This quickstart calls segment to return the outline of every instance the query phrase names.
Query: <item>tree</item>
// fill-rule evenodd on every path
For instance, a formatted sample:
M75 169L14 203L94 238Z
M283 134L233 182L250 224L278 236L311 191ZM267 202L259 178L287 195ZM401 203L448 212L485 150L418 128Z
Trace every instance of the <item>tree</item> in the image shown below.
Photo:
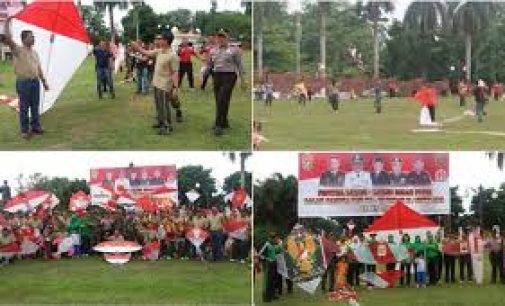
M121 22L124 30L124 36L127 41L135 40L140 39L147 42L153 41L155 36L158 32L159 17L153 10L149 5L145 4L146 5L137 6L128 12L128 14L122 18ZM138 27L140 36L137 39L137 25Z
M250 152L240 152L239 151L238 156L240 159L240 188L244 188L246 183L245 176L245 161L253 154ZM233 152L228 152L230 153L227 153L229 160L234 163L237 159L237 153Z
M500 225L501 229L505 227L505 183L498 190L491 188L483 189L485 188L479 188L476 195L473 196L471 203L470 209L473 213L473 221L474 225L481 225L483 229L491 230L494 225ZM479 223L482 219L482 224Z
M223 189L225 193L229 193L235 190L240 187L241 187L242 183L242 175L240 171L237 171L232 174L224 179L223 188ZM245 183L244 187L248 195L252 196L252 176L251 172L245 172Z
M191 165L189 166L185 166L177 170L178 176L178 191L181 204L188 204L189 202L186 196L186 193L191 190L195 190L200 194L200 198L195 201L194 205L201 207L209 207L216 204L211 202L213 195L216 191L216 180L211 175L212 169L206 169L199 165Z
M474 35L489 25L495 14L498 4L493 2L483 2L461 1L449 6L452 20L452 27L458 32L464 35L465 39L465 55L466 77L468 81L472 81L472 41Z
M394 4L390 1L379 1L369 0L365 2L358 0L357 6L357 10L359 15L372 23L373 41L374 58L373 65L373 77L378 79L379 75L379 65L380 61L379 54L380 49L379 30L379 22L384 20L383 15L386 13L391 13L394 9Z
M112 38L113 37L118 34L117 33L114 24L114 9L117 8L120 10L124 10L128 8L130 0L118 0L114 1L94 0L93 2L96 8L101 12L108 11L109 17L109 25Z
M86 27L88 33L90 37L93 44L97 44L100 40L110 36L110 34L104 22L104 16L102 11L97 10L93 8L93 6L86 5L80 7L81 15Z
M457 194L459 187L457 186L455 187L451 187L450 190L451 197L449 198L451 199L450 208L451 210L449 216L449 220L450 220L448 225L450 230L454 230L459 226L461 226L460 217L460 215L464 213L465 211L462 205L462 198Z

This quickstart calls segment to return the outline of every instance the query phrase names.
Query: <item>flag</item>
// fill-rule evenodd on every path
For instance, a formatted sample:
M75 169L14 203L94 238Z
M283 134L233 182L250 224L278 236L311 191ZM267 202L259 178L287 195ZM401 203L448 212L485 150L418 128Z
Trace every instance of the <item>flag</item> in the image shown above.
M148 260L158 260L159 258L160 248L161 246L159 241L155 240L148 243L143 247L142 251L142 255L143 259Z
M389 244L385 242L376 242L378 243L367 244L363 244L351 249L353 254L357 261L362 263L371 265L378 264L384 264L400 262L409 258L409 253L406 247L402 245L396 244Z
M356 301L359 300L359 295L357 291L349 289L350 288L341 288L329 293L329 301L336 302L342 301L346 301L348 302L352 300Z
M248 223L243 220L229 219L223 224L223 228L226 233L231 237L235 239L241 240L243 241L247 239L247 237Z
M34 49L39 55L42 69L50 87L49 91L40 90L40 112L44 113L52 107L73 75L85 59L89 53L90 41L85 26L73 1L61 1L49 2L41 0L36 0L17 13L12 20L12 35L17 44L21 45L20 35L22 30L30 30L34 33L35 39Z
M247 194L245 189L241 188L235 190L228 194L224 197L225 202L230 202L233 209L234 208L240 209L245 205L249 207L252 202L252 201L248 194Z
M69 210L75 212L82 211L86 210L89 205L91 201L89 195L88 195L82 191L78 191L78 192L72 194L69 205Z
M29 212L37 209L41 205L47 201L46 206L48 205L51 206L56 204L60 201L51 193L46 191L34 190L29 191L20 193L8 201L7 202L4 208L4 210L11 213L22 212Z
M437 102L437 94L435 90L435 89L429 87L423 86L422 88L418 90L416 94L414 95L414 99L420 103L424 106L434 106Z
M361 280L374 286L380 288L392 288L396 282L401 278L402 272L398 270L393 270L391 271L384 271L376 273L372 272L365 272L359 275L360 280Z
M186 231L186 239L187 239L198 249L200 248L201 244L207 240L209 236L208 232L200 228L191 228Z

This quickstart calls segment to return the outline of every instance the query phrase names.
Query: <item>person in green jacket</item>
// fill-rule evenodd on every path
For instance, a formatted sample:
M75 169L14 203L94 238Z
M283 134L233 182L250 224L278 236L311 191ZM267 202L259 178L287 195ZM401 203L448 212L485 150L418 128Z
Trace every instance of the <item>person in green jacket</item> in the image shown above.
M426 249L427 269L428 267L429 285L436 285L438 281L438 277L439 273L438 274L439 264L438 262L439 258L439 247L437 242L435 238L431 232L427 233Z
M260 255L263 259L264 268L263 269L264 273L263 290L263 302L270 302L276 298L275 293L277 269L277 255L279 250L276 245L275 239L276 235L271 233L268 241L264 245L260 252Z
M73 256L77 256L77 257L81 255L81 233L82 229L84 226L82 220L75 214L74 213L71 217L69 224L67 227L67 231L70 235L72 239L73 243Z

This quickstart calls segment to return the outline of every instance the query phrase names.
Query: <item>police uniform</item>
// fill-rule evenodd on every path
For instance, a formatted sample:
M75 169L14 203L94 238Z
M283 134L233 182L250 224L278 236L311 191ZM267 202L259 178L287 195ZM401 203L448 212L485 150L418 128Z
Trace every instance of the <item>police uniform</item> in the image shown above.
M211 51L209 64L213 70L213 86L216 103L216 115L214 129L216 135L221 135L223 129L229 128L228 113L232 92L237 80L237 74L242 80L245 74L244 70L242 56L238 48L230 46L218 46ZM219 35L228 37L228 35L223 29L217 33Z
M408 174L408 179L407 177L408 184L413 185L427 185L431 184L431 179L428 173L424 171L418 172L413 171Z
M377 113L381 113L381 89L378 85L374 87L374 97L375 95L374 101L374 105L376 112Z
M390 185L404 186L408 184L408 179L406 174L402 172L403 173L398 174L390 173L389 177Z
M388 175L387 172L383 171L379 171L381 172L372 172L370 175L372 182L373 185L388 185L390 184L390 180Z
M321 175L320 180L320 186L329 187L340 187L344 185L345 179L345 174L341 171L334 172L332 171L326 171Z
M353 171L346 173L345 177L344 186L347 188L372 188L372 183L370 173L362 170L358 171L353 170ZM353 164L363 164L364 161L361 155L358 154L353 156L352 161Z

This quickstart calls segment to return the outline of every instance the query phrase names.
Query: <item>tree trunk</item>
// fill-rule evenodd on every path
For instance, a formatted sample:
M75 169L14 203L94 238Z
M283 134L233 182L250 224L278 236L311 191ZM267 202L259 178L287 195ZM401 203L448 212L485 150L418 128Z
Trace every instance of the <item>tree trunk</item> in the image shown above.
M379 78L379 41L378 24L378 20L374 20L373 23L373 27L374 53L374 59L373 68L374 70L373 75L375 79Z
M136 8L135 17L136 21L135 19L136 27L136 41L139 41L140 34L139 31L140 33L139 24L139 13L138 8Z
M110 2L108 5L109 13L109 19L111 34L111 40L114 36L115 34L114 23L114 19L113 6Z
M257 62L258 68L257 75L258 73L258 78L261 79L263 78L263 30L261 25L257 36Z
M320 70L323 80L327 79L326 78L326 15L323 9L323 7L320 7L320 50L321 72ZM324 89L326 87L323 87L323 91ZM325 92L323 92L324 96Z
M466 71L466 79L467 81L471 81L471 71L472 45L472 37L470 33L467 33L465 36L465 43Z
M240 185L242 189L245 189L245 161L246 157L244 153L241 153L240 156Z
M301 17L301 13L297 13L296 18L296 29L297 33L296 38L297 42L296 63L296 71L298 76L302 75L301 74L301 40L302 32Z

